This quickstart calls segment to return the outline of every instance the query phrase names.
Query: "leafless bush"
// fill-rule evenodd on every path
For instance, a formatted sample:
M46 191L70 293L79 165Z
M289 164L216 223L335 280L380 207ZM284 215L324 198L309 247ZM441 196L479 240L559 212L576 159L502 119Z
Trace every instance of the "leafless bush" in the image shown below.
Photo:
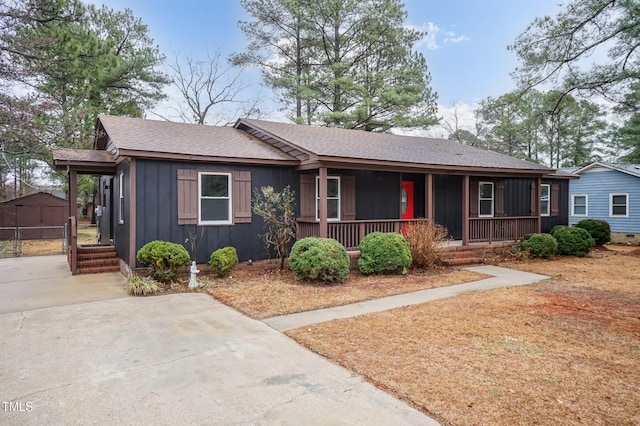
M405 236L410 246L414 267L428 268L442 264L442 253L445 243L449 240L448 231L445 227L439 225L432 221L426 221L408 225L405 228Z

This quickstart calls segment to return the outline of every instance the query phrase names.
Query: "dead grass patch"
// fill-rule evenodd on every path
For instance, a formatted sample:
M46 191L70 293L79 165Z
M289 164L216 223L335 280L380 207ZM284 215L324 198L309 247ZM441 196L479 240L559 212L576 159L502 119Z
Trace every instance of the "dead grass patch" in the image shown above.
M472 293L419 305L299 328L286 333L302 344L360 374L375 384L431 415L444 424L464 425L483 424L501 425L524 424L610 424L623 425L640 424L640 282L640 258L613 250L596 252L585 258L564 257L550 261L532 261L512 263L505 266L551 275L552 279L534 285Z
M353 272L343 283L331 285L298 281L289 270L262 268L258 264L239 269L232 274L232 278L217 280L206 290L217 299L239 310L252 318L261 319L274 316L335 306L420 290L445 286L483 279L485 275L465 270L459 270L448 268L438 268L424 272L414 271L404 276L366 276Z

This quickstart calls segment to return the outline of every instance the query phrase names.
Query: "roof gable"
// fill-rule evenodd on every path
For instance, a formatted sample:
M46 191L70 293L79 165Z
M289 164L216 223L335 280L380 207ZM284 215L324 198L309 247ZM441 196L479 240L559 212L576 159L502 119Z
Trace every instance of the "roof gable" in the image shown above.
M636 164L618 164L603 162L594 162L585 166L574 171L573 173L579 175L587 172L594 171L600 168L616 171L634 176L640 178L640 165Z
M129 156L163 158L187 158L193 160L218 159L252 161L282 162L295 164L296 160L286 153L259 140L246 132L231 127L200 125L105 115L99 115L97 128L101 126L105 134L96 136L108 141L115 151L116 156L125 155ZM102 148L109 148L103 141Z
M60 206L64 207L68 204L67 200L48 193L42 192L32 194L21 197L15 198L11 200L5 201L0 204L5 205L23 205L27 206L38 205Z

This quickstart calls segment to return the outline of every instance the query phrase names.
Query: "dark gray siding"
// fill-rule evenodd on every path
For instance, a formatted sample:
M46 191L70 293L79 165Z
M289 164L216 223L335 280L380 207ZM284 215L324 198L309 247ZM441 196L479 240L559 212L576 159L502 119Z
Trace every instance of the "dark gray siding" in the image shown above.
M131 195L129 190L130 174L130 165L129 161L123 161L117 167L111 190L111 203L110 216L114 243L118 257L125 260L129 259L130 241L130 230L131 226L130 205ZM123 186L124 190L124 206L123 223L119 222L120 182L120 173L123 172L124 182Z
M361 220L384 219L396 219L400 218L400 174L391 172L369 171L344 171L344 174L356 175L356 219Z
M462 176L448 175L433 175L434 189L434 214L436 223L446 227L450 236L457 240L462 239Z
M531 184L535 184L538 180L523 178L509 178L502 180L504 187L504 211L506 216L510 217L531 216Z
M544 234L550 232L553 227L557 225L568 225L569 215L569 179L543 179L542 184L558 185L558 212L557 216L542 217L541 230Z
M257 188L270 185L279 191L289 184L298 196L299 192L299 175L293 168L266 166L222 165L210 165L148 160L137 160L136 165L137 176L136 189L137 204L136 251L149 241L158 240L170 241L183 244L188 251L192 247L186 240L195 235L198 243L197 256L197 263L207 263L210 255L216 249L227 246L232 246L236 248L240 260L270 258L259 235L265 232L262 218L254 215L251 222L232 225L210 226L178 225L177 212L177 169L191 169L226 172L237 171L251 171L251 188Z

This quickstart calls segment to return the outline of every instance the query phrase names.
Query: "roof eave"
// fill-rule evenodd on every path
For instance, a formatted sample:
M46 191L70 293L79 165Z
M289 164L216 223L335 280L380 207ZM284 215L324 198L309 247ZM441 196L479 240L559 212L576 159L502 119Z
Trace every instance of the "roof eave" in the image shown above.
M382 160L360 159L351 159L340 157L320 156L315 160L301 163L298 169L302 170L323 167L351 169L376 170L382 170L406 172L422 172L427 171L438 173L450 174L456 172L472 175L514 175L539 176L543 177L549 174L550 170L542 169L497 168L493 167L460 166L437 164L415 163Z
M236 157L212 156L191 154L171 153L149 151L125 149L120 149L118 157L130 157L142 159L167 160L198 162L231 163L236 164L252 164L267 165L290 166L297 166L300 162L295 159L274 159L258 158Z

